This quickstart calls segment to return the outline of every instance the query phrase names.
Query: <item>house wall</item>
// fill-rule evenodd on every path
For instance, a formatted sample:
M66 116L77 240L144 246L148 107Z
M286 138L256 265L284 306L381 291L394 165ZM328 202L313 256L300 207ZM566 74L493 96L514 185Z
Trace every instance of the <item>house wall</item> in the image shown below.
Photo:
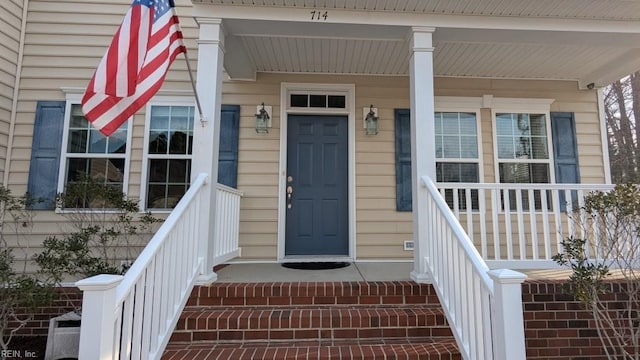
M0 178L4 177L7 153L7 149L16 76L18 64L18 58L24 0L5 0L0 3Z
M412 238L411 213L395 211L394 108L409 108L409 82L407 77L348 76L339 75L259 74L256 82L238 81L225 82L222 103L241 106L240 123L238 188L245 194L242 200L240 245L243 249L243 260L275 260L277 255L277 227L280 109L280 82L306 83L355 84L356 116L356 227L357 245L356 254L359 259L410 259L413 253L403 250L403 241ZM129 0L112 1L107 4L100 0L69 0L62 2L31 0L28 14L23 75L20 92L9 186L17 195L26 191L36 102L40 100L65 100L65 94L60 88L75 88L78 93L82 92L130 4ZM595 91L579 91L575 82L440 78L435 81L436 96L482 96L534 98L553 98L551 110L576 112L582 183L600 183L604 181L603 161ZM140 195L144 128L144 113L142 109L134 118L128 193L134 197ZM194 70L197 57L197 27L191 15L190 0L178 0L177 8ZM491 109L482 109L482 135L485 181L495 181L491 127ZM173 64L162 89L182 91L190 95L186 63L181 55ZM31 242L41 241L44 235L61 232L59 224L65 220L52 212L38 212ZM263 102L273 106L273 128L269 134L255 134L255 106ZM361 127L361 109L373 104L379 109L380 134L367 137ZM35 244L31 252L39 248Z
M278 181L280 132L280 82L301 83L354 84L356 97L356 215L357 246L356 253L358 259L409 259L413 254L403 250L403 241L412 239L412 223L411 212L396 212L395 166L394 109L409 107L409 85L407 77L329 76L323 75L259 74L256 82L232 82L225 84L223 103L241 105L241 113L239 150L240 154L238 186L245 194L242 201L240 245L243 249L243 260L274 260L277 256ZM595 91L580 91L573 82L442 78L435 81L436 96L453 96L476 97L491 95L495 97L544 98L555 99L550 110L575 112L582 179L582 183L604 183L604 175L597 104ZM484 180L489 183L495 181L491 108L481 109L481 116ZM262 102L273 105L273 127L268 134L255 134L255 106ZM378 108L380 133L375 136L367 136L361 128L361 109L372 104Z

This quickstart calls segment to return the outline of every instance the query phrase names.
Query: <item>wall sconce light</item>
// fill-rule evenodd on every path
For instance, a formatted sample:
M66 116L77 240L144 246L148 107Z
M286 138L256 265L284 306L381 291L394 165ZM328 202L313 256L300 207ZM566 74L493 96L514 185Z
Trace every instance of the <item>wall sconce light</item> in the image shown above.
M374 135L378 134L378 121L377 108L373 108L373 105L371 105L370 108L363 108L363 112L364 126L366 135Z
M255 127L257 133L268 133L268 130L271 126L271 121L270 117L269 112L271 112L271 106L265 107L264 103L257 106L257 113L255 114L256 118L256 129Z

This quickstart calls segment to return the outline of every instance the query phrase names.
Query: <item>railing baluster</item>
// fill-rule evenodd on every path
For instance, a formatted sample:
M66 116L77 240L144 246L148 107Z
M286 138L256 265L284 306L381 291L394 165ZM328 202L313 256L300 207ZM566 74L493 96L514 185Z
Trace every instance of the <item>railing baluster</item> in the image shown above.
M513 239L511 219L511 207L510 192L511 188L506 188L503 192L504 202L503 200L504 208L504 212L505 232L507 247L507 260L513 260Z
M545 258L550 259L552 255L551 252L551 241L549 219L548 204L547 200L549 194L553 191L540 190L542 207L543 227L543 237L545 253Z
M515 189L516 203L516 215L518 227L518 236L520 255L520 260L526 260L526 242L525 237L524 216L523 193L522 189ZM529 199L529 203L533 200Z
M499 195L499 189L491 189L492 211L492 217L494 245L494 252L495 260L501 260L501 245L499 229L499 208L500 206L498 201Z
M535 198L535 190L529 188L528 192L529 204L529 216L531 236L532 256L532 260L539 260L539 254L537 234L537 223L536 212L537 214L535 203L536 203Z
M481 247L481 253L483 258L487 259L488 255L487 242L487 237L486 214L486 202L485 195L486 197L485 189L479 189L478 191L479 207L478 212L479 212Z

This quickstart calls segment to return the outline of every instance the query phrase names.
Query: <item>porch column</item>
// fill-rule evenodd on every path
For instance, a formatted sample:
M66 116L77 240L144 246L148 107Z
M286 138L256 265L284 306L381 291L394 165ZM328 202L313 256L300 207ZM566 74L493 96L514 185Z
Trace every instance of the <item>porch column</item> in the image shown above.
M213 271L215 228L215 219L217 208L217 194L216 187L218 175L218 166L221 100L222 78L223 74L224 38L221 19L203 18L196 18L200 28L198 43L197 90L201 104L204 118L200 120L196 119L194 126L194 139L191 178L192 182L198 174L205 173L209 175L208 183L204 189L206 198L210 199L208 204L199 216L200 255L203 261L203 265L198 283L203 284L215 281L218 277Z
M434 123L434 84L432 35L436 28L424 27L414 27L411 34L410 83L411 131L412 196L413 225L414 245L414 268L410 277L417 282L425 282L430 280L425 261L426 247L429 241L427 225L428 211L425 192L421 185L421 178L426 175L435 180L436 169L435 164Z

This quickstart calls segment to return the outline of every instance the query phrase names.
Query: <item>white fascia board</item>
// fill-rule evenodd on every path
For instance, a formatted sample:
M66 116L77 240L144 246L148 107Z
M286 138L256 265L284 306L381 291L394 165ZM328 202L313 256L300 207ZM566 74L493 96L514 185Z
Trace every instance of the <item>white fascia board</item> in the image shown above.
M426 25L437 28L490 29L517 30L576 31L580 32L636 34L640 33L640 22L580 19L479 16L404 13L396 12L375 12L340 9L304 8L225 5L194 4L192 15L198 19L211 18L257 20L281 21L305 23L350 24L370 24L392 26L422 26ZM326 19L312 19L311 11L318 11L327 12Z

